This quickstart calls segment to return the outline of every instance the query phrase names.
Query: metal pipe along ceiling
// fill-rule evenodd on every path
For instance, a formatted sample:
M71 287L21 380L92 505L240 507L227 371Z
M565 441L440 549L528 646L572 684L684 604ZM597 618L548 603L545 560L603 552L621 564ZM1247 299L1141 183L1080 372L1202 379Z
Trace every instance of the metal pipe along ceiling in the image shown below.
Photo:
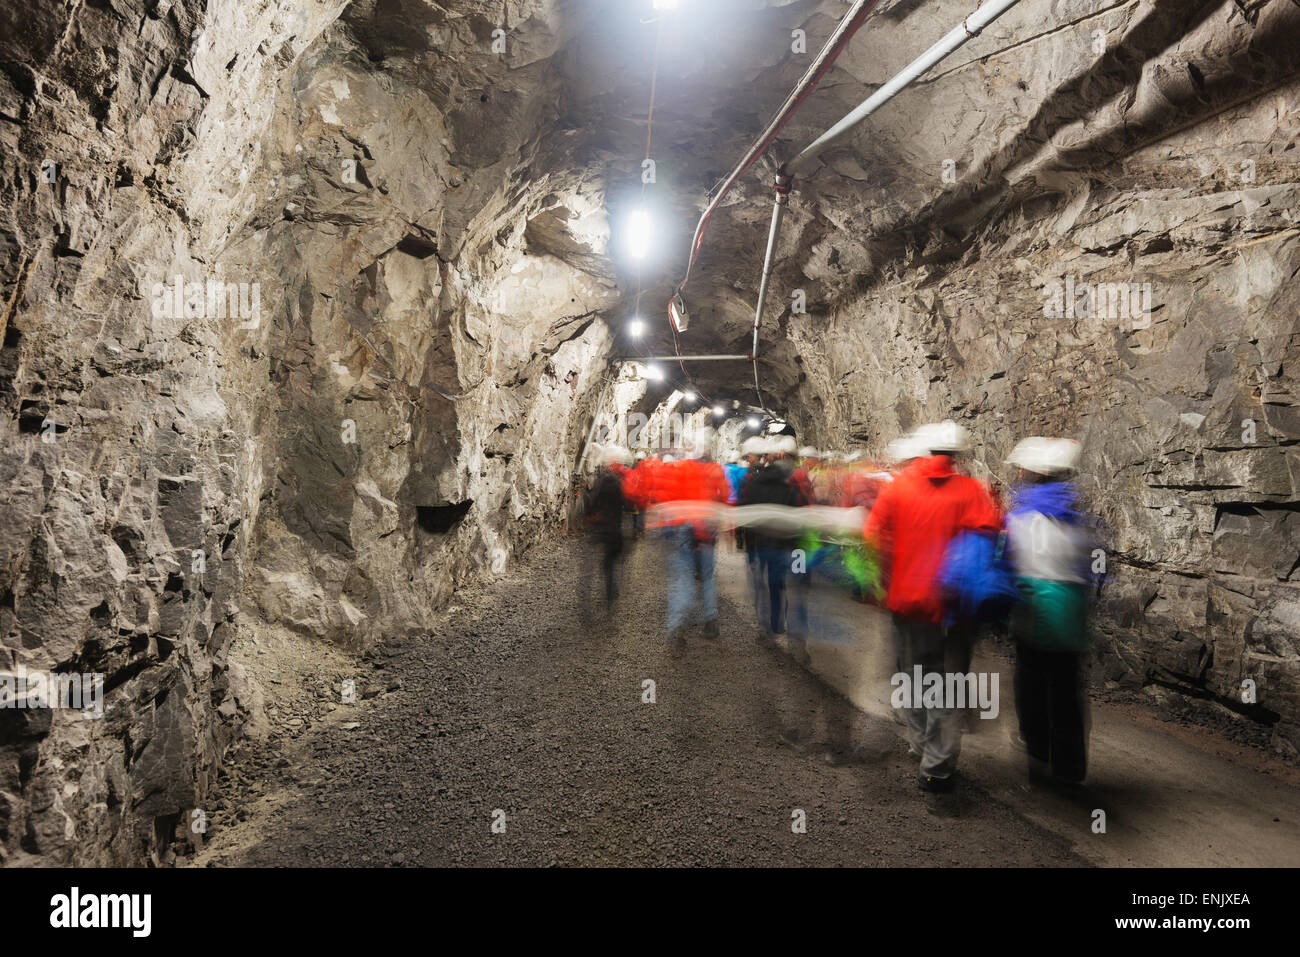
M804 98L809 95L857 30L877 5L880 0L856 0L854 6L842 17L838 26L771 121L734 169L713 189L695 231L684 277L678 287L679 291L685 287L690 278L691 270L697 259L707 224L713 212L730 189L749 168L767 149Z
M899 92L975 36L1020 0L991 0L966 18L939 41L914 60L872 95L787 163L782 171L789 175L793 175L806 167L813 158L840 141L856 126Z
M884 104L946 57L972 39L1019 0L993 0L979 8L887 82L871 96L810 144L781 169L777 176L773 216L764 260L755 312L751 357L754 361L755 391L759 391L757 372L758 334L784 210L794 174L803 169L820 153L845 139L851 131Z

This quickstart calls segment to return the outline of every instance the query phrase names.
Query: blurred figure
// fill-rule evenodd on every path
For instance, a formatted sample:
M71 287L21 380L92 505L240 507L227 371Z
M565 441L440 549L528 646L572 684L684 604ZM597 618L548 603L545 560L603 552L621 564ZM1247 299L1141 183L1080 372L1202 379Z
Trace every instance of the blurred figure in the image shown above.
M747 464L741 460L740 453L733 452L728 455L728 462L723 466L728 485L728 493L727 504L732 506L740 504L742 500L744 486L747 480L748 470ZM732 533L732 538L737 550L744 550L744 541L743 530L737 526Z
M618 594L619 563L624 550L623 515L628 505L623 489L623 477L631 460L630 453L618 446L608 446L599 450L597 457L597 472L587 497L585 525L592 540L593 550L601 555L601 571L604 588L605 608L607 612L612 609Z
M664 535L668 547L667 564L668 576L667 633L673 655L680 655L684 650L687 619L696 602L697 582L704 637L715 638L719 635L714 549L716 541L716 526L707 520L669 517L665 523ZM728 495L727 481L721 465L711 461L708 442L697 442L693 457L671 463L671 456L666 456L658 493L662 502L707 501L725 503Z
M747 527L736 527L738 545L746 552L747 570L758 621L766 620L766 587L763 582L758 550L758 540L755 530ZM763 464L765 454L768 450L767 440L758 436L751 436L742 442L740 450L742 460L747 464L743 483L739 489L739 504L747 503L748 486Z
M786 580L794 562L793 552L797 543L797 534L777 528L767 528L759 525L750 529L749 535L758 559L761 581L766 587L765 617L760 617L760 629L756 638L760 644L786 632ZM753 473L746 486L744 504L749 505L765 504L795 507L807 505L808 501L794 476L796 468L793 456L797 447L793 436L783 435L770 440L772 452L767 462Z
M640 539L644 531L644 512L646 505L646 475L648 470L645 466L648 457L644 451L638 451L632 468L623 476L624 482L623 487L628 506L632 513L632 533L634 539Z
M1020 471L1006 523L1010 552L1022 598L1011 614L1011 634L1016 643L1015 695L1021 735L1028 752L1031 776L1051 775L1060 782L1080 784L1086 775L1088 719L1084 681L1087 645L1087 591L1091 538L1078 507L1078 491L1069 479L1078 463L1079 444L1073 440L1032 437L1019 442L1007 461Z
M956 473L953 458L969 449L969 433L952 421L919 428L913 435L914 443L905 450L916 455L891 483L884 485L864 526L864 537L881 556L889 579L885 605L893 615L897 672L910 677L919 664L923 674L967 673L970 661L970 648L966 636L943 627L945 611L937 580L947 545L959 532L969 529L999 530L999 516L986 488L978 480ZM954 707L906 707L905 713L911 750L920 756L918 786L931 791L948 790L958 760L961 741L961 714Z
M733 452L728 455L728 461L724 466L724 472L727 478L728 488L727 504L734 505L739 503L747 469L745 464L740 461L739 453Z
M791 453L790 462L793 467L791 479L798 491L803 504L809 505L814 503L814 492L811 474L811 466L804 453L815 453L811 447L806 447L797 453Z

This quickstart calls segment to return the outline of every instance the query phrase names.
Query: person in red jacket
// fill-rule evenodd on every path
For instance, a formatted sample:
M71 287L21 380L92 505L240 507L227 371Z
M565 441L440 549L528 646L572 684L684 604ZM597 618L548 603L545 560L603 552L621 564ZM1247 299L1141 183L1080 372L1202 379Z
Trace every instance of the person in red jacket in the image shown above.
M634 538L640 538L644 530L644 511L646 507L646 475L651 467L647 458L645 452L637 452L634 467L627 470L623 477L623 493L633 517L632 526Z
M937 580L948 543L961 531L982 529L997 530L1001 516L984 484L954 470L954 457L970 448L967 431L950 421L919 428L914 434L916 456L891 483L884 486L864 525L864 538L878 550L888 582L886 606L892 614L898 673L911 683L915 666L920 665L924 674L967 673L970 660L969 638L964 631L943 628L944 607ZM960 752L961 714L952 707L920 707L905 708L911 749L921 757L918 783L924 790L947 790Z
M673 514L670 508L664 521L663 533L668 546L667 565L668 574L667 627L670 649L674 655L680 655L685 647L686 620L696 601L696 584L698 580L703 633L708 639L719 636L715 563L716 523L708 519ZM659 502L670 503L713 502L725 504L728 493L728 485L721 465L711 460L708 445L702 441L697 446L693 457L663 466L658 474L657 493Z

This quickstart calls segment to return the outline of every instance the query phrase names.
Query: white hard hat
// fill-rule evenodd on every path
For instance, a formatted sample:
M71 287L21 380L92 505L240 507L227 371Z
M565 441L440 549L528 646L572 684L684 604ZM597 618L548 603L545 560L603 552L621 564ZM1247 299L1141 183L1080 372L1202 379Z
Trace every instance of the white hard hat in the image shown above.
M917 437L914 432L891 441L886 448L884 457L895 462L905 462L915 458L928 456L929 450Z
M619 464L628 465L632 460L631 452L615 444L611 444L602 448L599 453L598 460L600 464L605 465Z
M776 437L772 444L772 454L796 455L797 451L797 443L795 437L790 435L783 435Z
M643 460L647 457L647 453L643 450L639 451L635 454L635 460L639 462Z
M762 441L758 436L753 436L745 439L741 444L739 453L743 456L765 454L762 445Z
M728 463L737 463L741 455L733 449L732 451L728 452L726 457Z
M804 446L798 450L798 456L801 458L814 458L818 456L817 450L811 446Z
M968 430L951 420L946 420L940 423L933 423L921 426L914 433L916 440L932 453L951 453L968 451L970 447L970 436Z
M1008 457L1007 462L1017 467L1043 475L1052 475L1069 472L1075 469L1081 452L1081 446L1077 441L1064 438L1028 437L1019 441Z
M665 454L662 458L662 462L667 464L675 461L675 457L670 454Z

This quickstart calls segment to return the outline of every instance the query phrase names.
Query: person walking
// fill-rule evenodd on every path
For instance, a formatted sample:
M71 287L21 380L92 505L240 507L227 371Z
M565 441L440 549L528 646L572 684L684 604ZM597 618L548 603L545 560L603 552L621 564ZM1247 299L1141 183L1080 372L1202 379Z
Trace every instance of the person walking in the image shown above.
M629 504L624 492L623 483L632 457L627 451L617 446L608 446L600 452L598 471L587 504L587 523L594 549L601 555L601 571L604 590L605 609L607 613L612 610L619 592L619 565L624 549L623 516Z
M951 632L943 626L945 608L937 582L946 547L962 530L999 530L1001 520L985 485L956 471L953 460L970 449L969 433L951 420L916 429L911 450L919 453L893 481L883 486L864 525L864 537L880 555L888 581L885 603L892 616L897 672L910 680L918 664L924 674L967 673L971 652L964 633ZM961 746L961 715L949 702L929 709L914 701L905 711L910 749L921 758L917 784L926 791L942 791L950 789Z
M758 559L761 581L766 587L765 618L761 620L756 640L762 644L786 632L786 588L787 578L796 559L794 552L798 535L782 527L779 522L751 526L750 533ZM809 504L794 476L796 444L793 436L780 436L772 440L772 453L766 463L755 471L746 485L744 504L797 507Z
M666 514L664 530L668 551L667 633L673 655L680 655L684 650L687 619L697 600L697 586L704 638L716 638L719 634L714 547L717 534L717 521L692 515L691 503L726 503L728 491L726 478L721 466L712 460L707 442L702 440L696 443L692 456L666 466L661 485Z
M1083 783L1087 768L1088 713L1084 684L1089 636L1087 627L1089 566L1092 540L1079 507L1079 491L1069 479L1075 469L1081 447L1070 439L1031 437L1018 443L1007 461L1019 470L1006 522L1008 546L1022 600L1011 612L1011 635L1016 645L1015 697L1021 738L1027 749L1031 778L1048 777L1070 785Z

